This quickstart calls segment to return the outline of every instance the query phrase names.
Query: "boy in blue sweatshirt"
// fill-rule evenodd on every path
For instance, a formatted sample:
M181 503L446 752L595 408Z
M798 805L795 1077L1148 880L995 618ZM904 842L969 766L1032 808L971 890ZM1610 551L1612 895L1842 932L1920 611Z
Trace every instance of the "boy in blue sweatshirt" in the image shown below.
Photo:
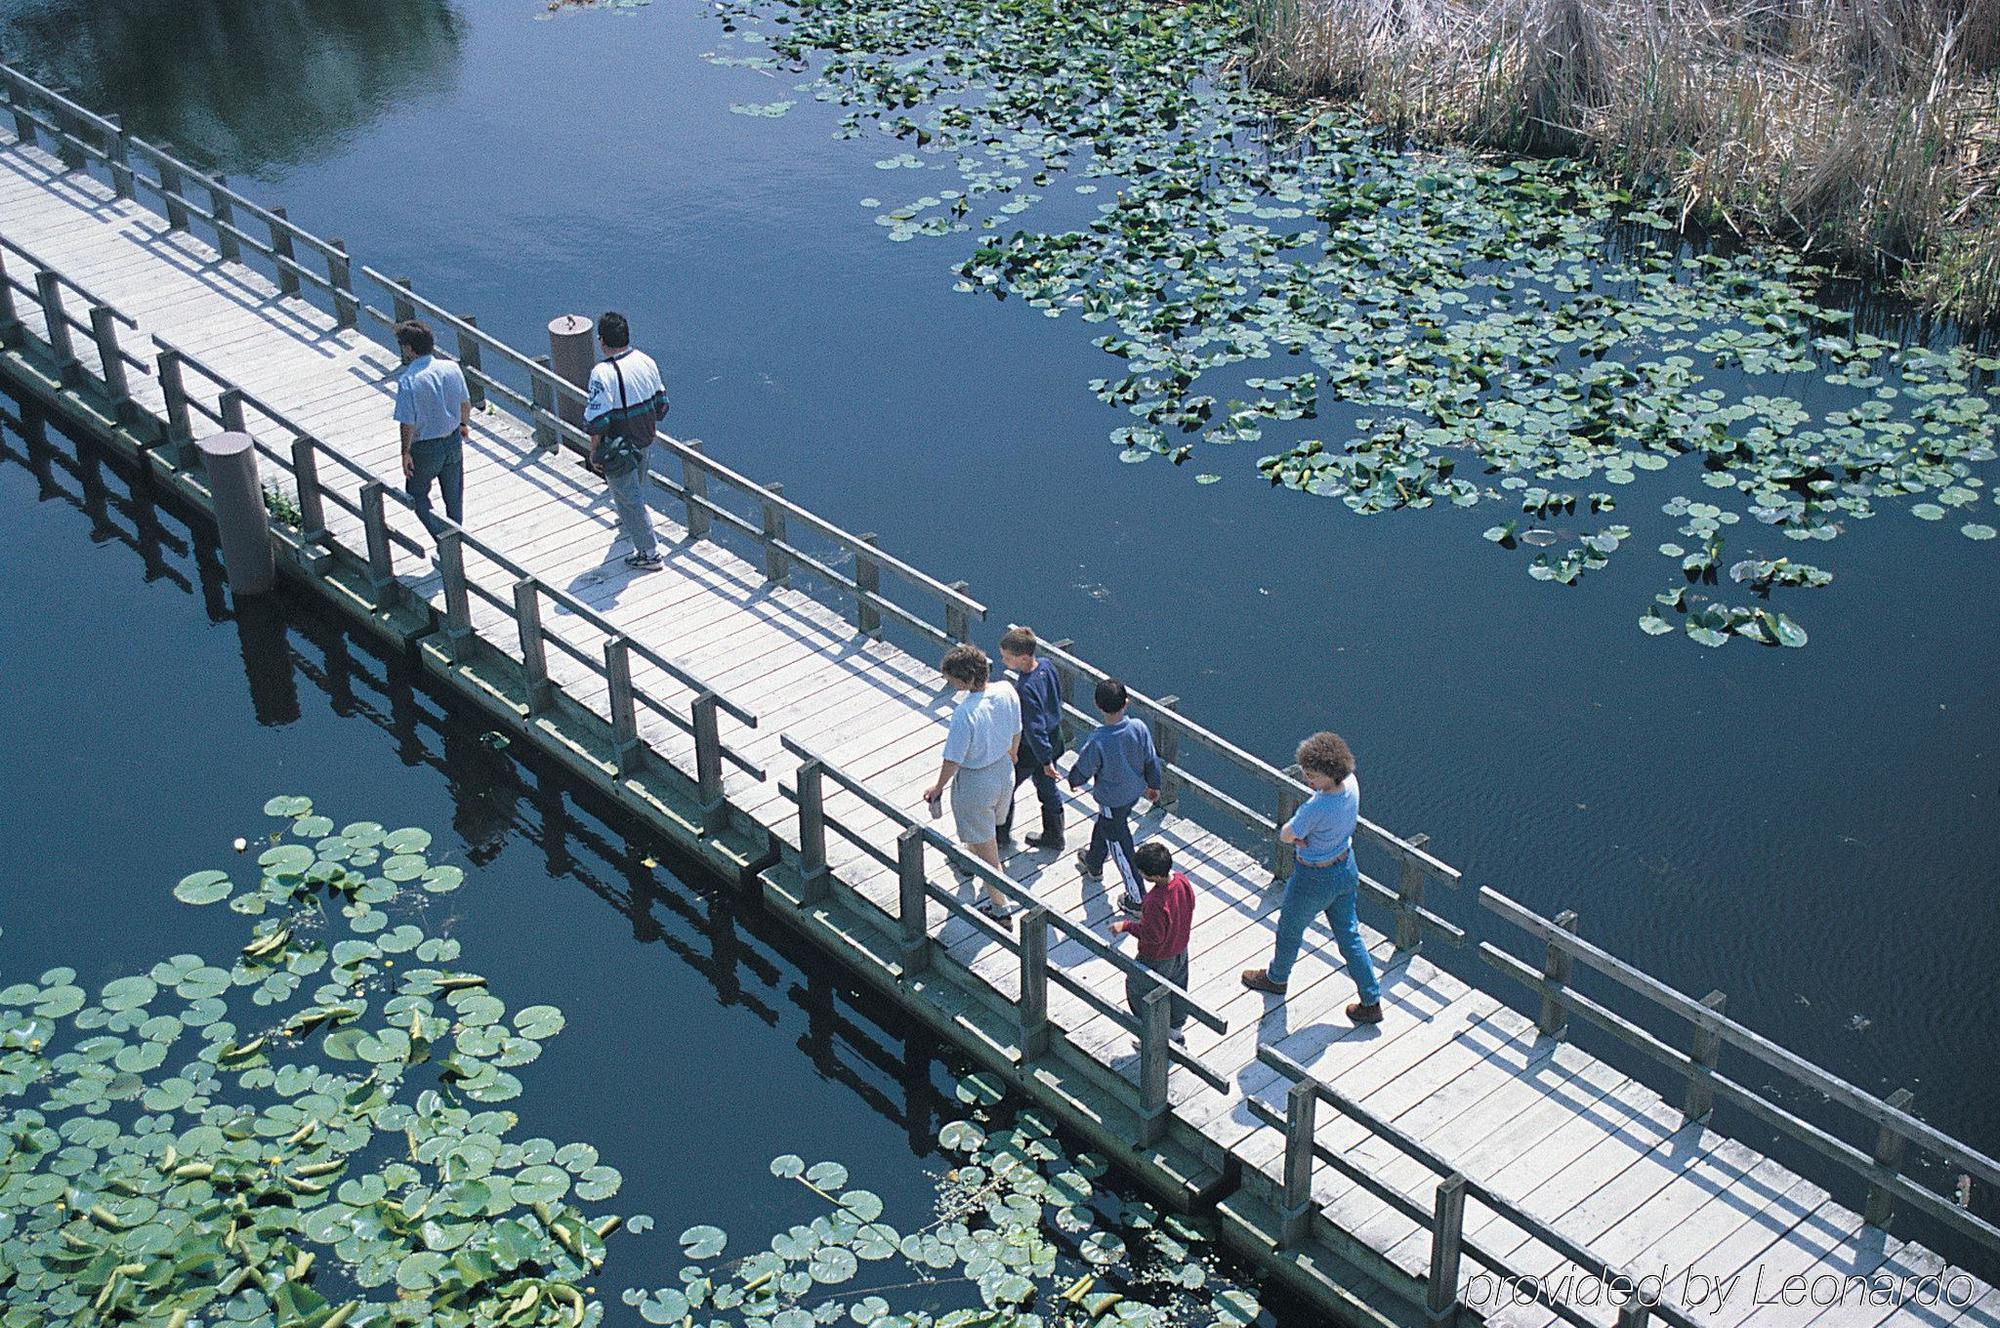
M1054 761L1062 754L1061 724L1062 698L1054 666L1038 659L1038 640L1031 629L1017 625L1004 634L999 642L1003 664L1015 675L1014 686L1020 701L1022 728L1015 772L1016 789L1023 780L1032 780L1042 814L1042 833L1025 838L1032 849L1061 850L1064 839L1064 816ZM1006 820L997 828L1000 847L1009 845L1013 811L1011 806Z
M1081 744L1067 780L1074 790L1093 780L1092 792L1100 808L1088 845L1076 855L1084 877L1099 880L1112 843L1117 842L1129 862L1137 855L1128 819L1140 796L1157 802L1163 772L1149 731L1143 722L1126 714L1130 696L1122 681L1109 677L1096 685L1094 700L1105 721ZM1142 908L1143 894L1135 895L1128 889L1119 903L1124 912L1137 916Z

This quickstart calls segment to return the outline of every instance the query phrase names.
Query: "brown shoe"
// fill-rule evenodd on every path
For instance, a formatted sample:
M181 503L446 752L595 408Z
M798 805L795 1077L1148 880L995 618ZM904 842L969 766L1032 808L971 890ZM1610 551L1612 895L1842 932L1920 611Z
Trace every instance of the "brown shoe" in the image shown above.
M1266 969L1249 969L1241 973L1241 981L1244 986L1252 990L1279 996L1285 996L1288 989L1286 984L1278 983L1271 980Z
M1348 1005L1345 1012L1350 1020L1358 1025L1370 1025L1382 1023L1383 1013L1379 1003L1366 1003L1356 1002Z

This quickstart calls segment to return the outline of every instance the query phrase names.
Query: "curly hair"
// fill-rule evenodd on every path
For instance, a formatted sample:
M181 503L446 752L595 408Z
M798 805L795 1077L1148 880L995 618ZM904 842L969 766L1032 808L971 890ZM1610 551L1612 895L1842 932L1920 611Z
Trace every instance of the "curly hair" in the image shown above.
M1338 735L1329 731L1321 731L1312 735L1300 743L1296 752L1296 760L1300 767L1326 776L1337 782L1343 781L1356 770L1354 757L1346 742Z
M952 648L941 661L940 670L946 677L966 684L976 690L986 686L990 678L991 666L988 656L977 647L967 644L962 644Z

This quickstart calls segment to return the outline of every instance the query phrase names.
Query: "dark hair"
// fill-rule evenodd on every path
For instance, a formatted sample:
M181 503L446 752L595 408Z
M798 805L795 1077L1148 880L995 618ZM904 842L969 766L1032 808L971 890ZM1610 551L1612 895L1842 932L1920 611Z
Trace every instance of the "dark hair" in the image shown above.
M611 311L603 314L596 324L597 336L608 349L622 349L630 345L630 330L628 321L622 313Z
M1133 865L1144 876L1150 879L1164 879L1173 871L1173 858L1169 847L1156 840L1150 840L1137 848L1133 856Z
M952 648L941 661L940 670L948 678L965 683L975 689L986 687L990 677L990 661L983 651L968 644L961 644Z
M1129 703L1129 693L1124 684L1116 678L1106 678L1096 684L1094 695L1095 704L1100 711L1106 714L1116 713L1125 709Z
M1037 652L1037 638L1032 630L1022 625L1010 629L1000 638L999 647L1004 652L1020 656L1034 657Z
M395 339L399 345L406 348L415 356L431 355L436 344L432 330L423 322L412 319L396 323L394 331Z
M1323 774L1336 781L1343 781L1356 770L1353 754L1343 739L1335 733L1323 731L1312 735L1299 744L1296 754L1297 763L1304 769Z

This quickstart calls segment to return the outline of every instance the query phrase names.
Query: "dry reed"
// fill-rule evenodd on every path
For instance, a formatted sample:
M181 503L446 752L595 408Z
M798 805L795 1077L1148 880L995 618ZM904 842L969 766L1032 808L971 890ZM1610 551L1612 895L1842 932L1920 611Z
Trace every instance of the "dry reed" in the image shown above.
M1852 272L1893 275L1915 296L1972 324L2000 320L2000 0L1249 0L1253 34L1250 69L1259 83L1297 95L1351 102L1391 131L1417 140L1591 158L1626 181L1664 183L1686 221L1784 237Z

